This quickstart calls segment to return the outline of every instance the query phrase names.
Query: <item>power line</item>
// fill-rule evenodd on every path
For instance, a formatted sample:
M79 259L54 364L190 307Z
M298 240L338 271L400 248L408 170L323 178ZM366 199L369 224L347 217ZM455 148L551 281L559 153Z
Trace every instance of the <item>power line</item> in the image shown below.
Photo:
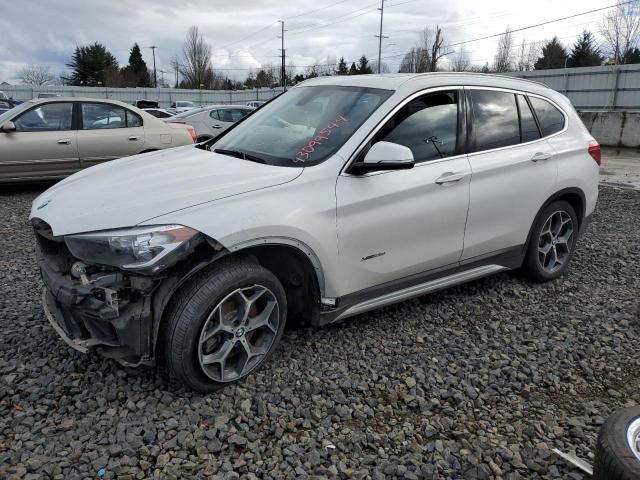
M528 26L508 31L509 33L513 33L530 29L569 19L600 11L606 10L612 8L631 3L633 3L633 0L624 2L609 6L591 10L551 20ZM450 47L452 47L465 44L497 37L501 36L506 34L508 32L502 32L502 33L490 35L470 40L469 40L447 45Z

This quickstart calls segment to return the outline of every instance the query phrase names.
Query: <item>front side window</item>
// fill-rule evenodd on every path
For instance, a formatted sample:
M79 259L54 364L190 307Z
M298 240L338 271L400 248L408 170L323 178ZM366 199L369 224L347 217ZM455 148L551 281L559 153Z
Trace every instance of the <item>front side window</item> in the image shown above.
M31 109L14 120L17 132L61 131L72 130L72 121L73 103L50 103Z
M471 90L470 92L473 109L473 130L475 134L475 151L479 151L498 148L513 145L520 143L520 133L518 113L516 105L516 95L507 92L484 90Z
M328 158L340 148L363 123L394 91L390 90L336 85L317 85L319 86L295 87L270 102L236 125L209 147L212 150L234 155L243 158L256 157L256 161L263 161L272 165L295 167L303 167L319 164Z
M390 120L383 127L373 139L372 144L381 141L393 142L411 148L415 162L422 162L456 155L458 123L458 92L452 92L439 92L425 95L408 103Z
M535 112L544 135L547 136L561 131L564 127L564 123L565 121L564 116L556 107L546 100L536 97L529 97L532 106Z
M525 97L522 95L517 95L517 100L520 117L521 137L521 142L527 142L538 139L541 137L535 120L527 102Z
M125 128L126 124L125 109L119 106L100 103L84 103L81 105L82 115L82 124L84 130L108 129L119 128Z

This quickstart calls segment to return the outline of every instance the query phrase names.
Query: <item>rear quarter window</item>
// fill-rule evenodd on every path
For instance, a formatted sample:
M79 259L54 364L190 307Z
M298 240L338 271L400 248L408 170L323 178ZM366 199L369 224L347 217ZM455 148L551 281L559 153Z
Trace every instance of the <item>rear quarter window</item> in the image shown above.
M565 118L562 112L549 102L543 99L536 97L528 97L537 117L544 136L548 136L563 130L565 123Z

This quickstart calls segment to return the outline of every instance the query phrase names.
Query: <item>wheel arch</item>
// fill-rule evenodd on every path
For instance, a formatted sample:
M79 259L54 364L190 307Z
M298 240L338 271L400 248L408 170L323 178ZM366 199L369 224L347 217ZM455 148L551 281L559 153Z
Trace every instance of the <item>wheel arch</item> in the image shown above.
M231 257L250 258L274 273L285 289L290 311L295 315L308 316L312 324L316 324L319 317L320 299L324 291L324 277L319 260L311 248L304 243L291 238L261 238L242 243L226 248L214 240L207 238L205 246L191 255L187 260L176 266L168 273L166 279L160 284L153 297L153 334L151 349L156 355L159 335L165 312L175 294L194 276L202 270L213 265L222 259ZM303 282L299 284L294 275L302 275Z
M525 252L528 247L534 227L541 213L553 202L559 200L566 200L575 210L579 225L579 231L581 231L583 227L586 204L586 197L584 193L580 188L574 187L569 187L556 192L547 199L537 212L531 223L529 231L523 252Z

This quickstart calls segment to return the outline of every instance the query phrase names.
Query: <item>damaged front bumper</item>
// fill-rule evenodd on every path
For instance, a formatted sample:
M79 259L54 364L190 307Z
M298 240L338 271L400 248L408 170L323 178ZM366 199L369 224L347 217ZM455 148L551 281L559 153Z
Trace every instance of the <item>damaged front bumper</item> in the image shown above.
M63 340L73 348L85 354L89 349L96 348L100 353L117 360L124 365L133 366L144 364L153 365L153 322L151 304L151 295L159 281L153 279L132 277L118 271L99 271L76 280L70 273L61 271L38 246L36 254L43 281L45 285L42 295L43 308L48 321Z

